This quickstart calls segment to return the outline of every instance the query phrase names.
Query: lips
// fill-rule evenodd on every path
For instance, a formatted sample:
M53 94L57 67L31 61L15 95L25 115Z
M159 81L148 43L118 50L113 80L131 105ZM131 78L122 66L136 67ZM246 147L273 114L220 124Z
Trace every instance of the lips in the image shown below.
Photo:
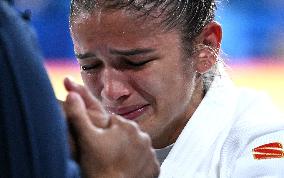
M134 106L122 107L106 107L106 109L110 112L121 116L125 118L130 120L134 120L143 114L149 107L149 105L132 105Z

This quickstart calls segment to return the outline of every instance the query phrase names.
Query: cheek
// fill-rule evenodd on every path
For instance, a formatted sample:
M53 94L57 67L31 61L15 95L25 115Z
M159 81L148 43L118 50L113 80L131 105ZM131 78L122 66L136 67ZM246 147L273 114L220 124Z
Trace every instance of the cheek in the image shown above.
M159 76L154 71L154 70L149 69L138 72L134 72L128 75L130 80L129 80L131 85L136 92L144 98L151 103L157 102L156 101L159 96L162 86L161 80Z
M99 81L97 76L93 74L89 74L82 72L81 71L81 76L84 84L92 93L92 94L98 98L100 98L100 94L99 93L101 85L100 84L98 81Z
M188 89L191 84L190 83L190 78L191 76L187 73L183 71L181 67L172 65L170 69L165 66L158 71L155 71L151 77L148 79L152 81L150 85L151 89L155 95L157 102L157 106L159 107L160 111L164 113L165 114L170 115L173 117L180 114L188 104L189 98L190 98Z

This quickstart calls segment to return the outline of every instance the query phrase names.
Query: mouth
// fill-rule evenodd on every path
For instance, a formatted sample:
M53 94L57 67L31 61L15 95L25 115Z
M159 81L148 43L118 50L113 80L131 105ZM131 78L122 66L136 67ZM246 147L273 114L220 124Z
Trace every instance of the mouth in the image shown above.
M132 106L120 108L107 108L108 111L115 114L119 115L129 120L134 120L136 119L145 113L148 109L150 105L134 105L136 106Z

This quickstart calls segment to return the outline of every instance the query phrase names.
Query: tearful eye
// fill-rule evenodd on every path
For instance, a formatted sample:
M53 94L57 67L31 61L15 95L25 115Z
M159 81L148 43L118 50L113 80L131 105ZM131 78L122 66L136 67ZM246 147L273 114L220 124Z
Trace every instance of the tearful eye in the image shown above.
M101 65L99 64L92 64L90 65L81 65L81 70L86 71L88 71L93 70L99 67Z
M152 60L145 60L147 61L134 62L130 61L126 61L126 64L130 66L136 67L140 67L146 64Z

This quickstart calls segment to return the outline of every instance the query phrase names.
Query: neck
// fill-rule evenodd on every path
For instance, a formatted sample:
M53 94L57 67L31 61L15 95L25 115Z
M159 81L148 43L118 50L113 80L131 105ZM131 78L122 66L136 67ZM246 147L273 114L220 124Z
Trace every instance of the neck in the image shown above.
M198 107L204 97L205 93L202 80L200 77L200 79L196 79L196 84L192 93L188 106L189 106L182 116L176 118L176 122L170 125L169 128L165 129L168 134L162 134L163 136L163 138L158 138L159 142L160 143L156 145L152 145L156 148L160 149L170 145L176 142L177 139L188 122Z

